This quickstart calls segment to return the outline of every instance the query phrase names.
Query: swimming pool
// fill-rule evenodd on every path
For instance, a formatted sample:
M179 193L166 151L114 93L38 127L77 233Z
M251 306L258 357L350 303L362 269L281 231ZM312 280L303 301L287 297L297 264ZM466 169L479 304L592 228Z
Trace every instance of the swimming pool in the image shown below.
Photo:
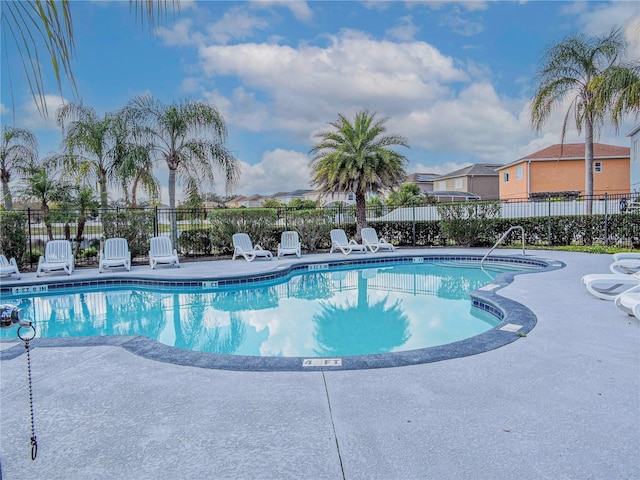
M219 354L233 365L217 367L237 369L239 364L229 358L250 360L242 363L247 370L269 364L273 358L281 365L300 365L301 360L312 360L308 366L318 366L318 359L330 357L348 363L357 362L378 365L381 360L394 356L396 361L414 363L415 352L431 351L438 360L438 346L454 346L454 350L504 322L504 308L478 297L492 296L499 285L494 278L500 271L514 272L542 267L541 262L489 262L480 270L478 259L427 259L420 258L387 260L378 264L371 260L356 268L322 264L309 265L294 269L286 276L273 276L262 282L220 285L216 282L199 282L200 287L181 289L90 287L72 294L62 289L53 295L15 297L7 300L20 303L27 316L35 320L39 337L56 337L60 340L82 337L89 343L96 342L96 335L141 353L159 358L192 356L188 351ZM140 336L151 338L156 348L134 346L142 340ZM472 305L469 293L477 288ZM165 349L154 341L177 348Z

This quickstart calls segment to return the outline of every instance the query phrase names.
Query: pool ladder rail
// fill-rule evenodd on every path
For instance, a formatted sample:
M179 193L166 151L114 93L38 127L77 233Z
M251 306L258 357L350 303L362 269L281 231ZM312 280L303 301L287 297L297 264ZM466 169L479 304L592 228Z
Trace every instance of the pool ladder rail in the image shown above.
M482 267L485 260L500 243L514 230L520 229L522 236L522 255L525 256L525 234L523 226L512 226L507 230L493 246L484 256L481 261L480 266Z

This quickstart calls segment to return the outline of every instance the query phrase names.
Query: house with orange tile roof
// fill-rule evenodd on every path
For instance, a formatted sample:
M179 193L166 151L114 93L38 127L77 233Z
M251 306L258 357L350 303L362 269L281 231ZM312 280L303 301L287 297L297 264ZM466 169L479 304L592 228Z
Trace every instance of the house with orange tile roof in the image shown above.
M499 176L499 200L533 198L541 196L572 192L576 195L583 195L585 186L585 143L577 144L556 144L498 168ZM630 192L630 148L598 143L594 143L594 159L593 164L594 194L623 194Z

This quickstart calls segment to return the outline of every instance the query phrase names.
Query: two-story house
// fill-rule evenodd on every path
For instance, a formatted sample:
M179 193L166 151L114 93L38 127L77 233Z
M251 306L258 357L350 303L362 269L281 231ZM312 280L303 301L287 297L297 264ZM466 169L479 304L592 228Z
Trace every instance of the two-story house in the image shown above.
M530 198L556 192L576 192L584 195L585 181L585 143L577 144L556 144L500 167L499 171L499 196L501 200ZM608 194L628 193L630 188L629 173L630 148L594 142L594 159L593 164L594 194Z
M482 200L493 200L498 199L499 191L498 168L504 166L501 164L473 164L463 168L441 176L434 180L434 190L431 194L437 197L443 196L439 192L453 193L457 192L469 198L478 198Z

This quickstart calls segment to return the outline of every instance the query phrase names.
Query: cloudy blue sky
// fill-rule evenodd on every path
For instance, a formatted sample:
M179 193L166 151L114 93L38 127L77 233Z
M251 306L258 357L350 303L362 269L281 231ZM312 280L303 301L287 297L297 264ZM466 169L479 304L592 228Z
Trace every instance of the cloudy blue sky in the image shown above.
M128 1L73 1L72 5L76 50L73 68L77 84L77 97L65 86L60 94L51 75L47 75L46 89L50 112L64 101L82 101L100 114L120 110L132 96L148 93L165 103L188 98L209 101L221 111L229 129L229 147L242 166L241 180L232 192L246 195L311 188L308 163L314 135L341 113L350 116L364 108L388 118L388 131L407 136L411 149L402 149L409 160L408 172L446 173L472 163L506 163L558 142L564 111L558 111L539 134L531 129L527 107L535 87L535 76L543 49L571 34L600 35L619 25L629 41L628 58L640 59L640 3L629 1L602 2L520 1L438 1L434 2L328 1L182 2L180 12L161 21L153 32L130 12ZM8 52L2 55L1 123L32 129L39 139L41 156L59 149L61 137L54 121L38 117L12 47L7 41ZM597 139L604 143L629 146L627 134L635 120L630 117L618 133L606 128ZM158 163L156 172L163 186L162 200L166 203L166 167ZM582 141L576 132L569 132L567 141ZM224 185L218 184L211 189L224 194ZM7 80L11 71L13 93Z

